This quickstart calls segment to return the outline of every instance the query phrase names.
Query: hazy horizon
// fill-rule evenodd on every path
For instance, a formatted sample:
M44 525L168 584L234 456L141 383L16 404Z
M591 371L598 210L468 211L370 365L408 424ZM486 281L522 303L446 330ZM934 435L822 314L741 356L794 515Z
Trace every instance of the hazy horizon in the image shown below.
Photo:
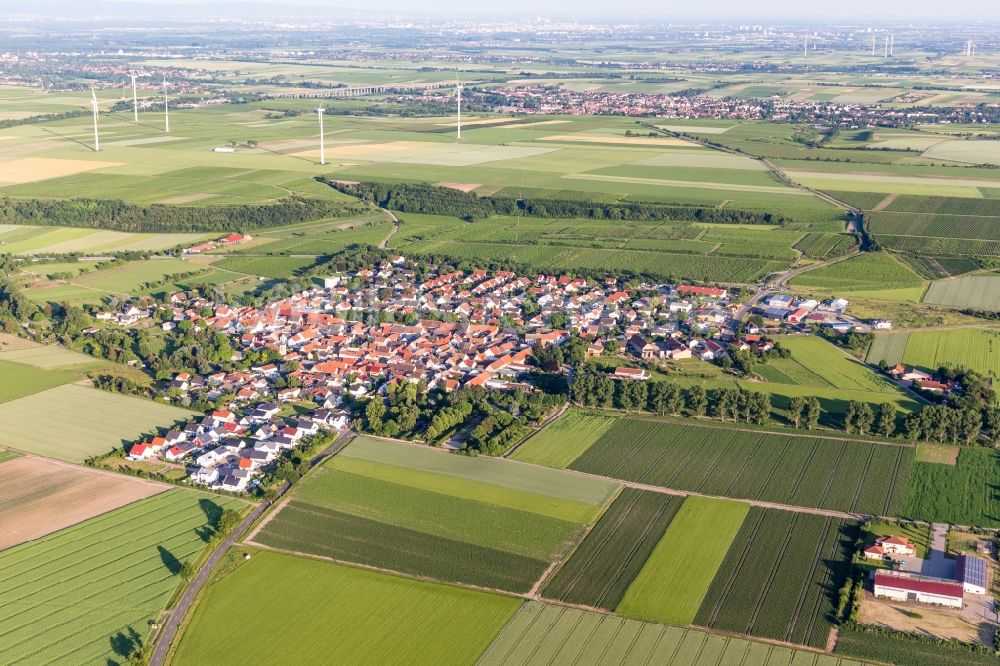
M372 0L361 5L321 0L176 0L169 2L161 0L50 0L9 9L3 14L29 16L36 12L42 17L54 6L64 6L77 16L89 13L143 16L144 10L151 5L167 8L185 6L185 15L192 17L191 10L198 6L201 16L216 15L228 6L283 9L293 12L297 19L313 11L327 19L337 12L347 12L354 18L363 13L417 17L437 17L459 19L487 18L577 20L621 21L694 22L762 23L833 22L839 25L865 25L878 21L890 21L896 25L917 22L966 23L1000 21L1000 3L984 6L968 5L956 7L928 1L885 0L874 5L862 0L844 0L835 4L825 3L818 7L783 1L763 1L751 4L737 0L718 0L710 4L665 3L654 0L640 0L630 3L626 11L608 3L591 0L551 0L543 4L527 0L509 0L492 9L462 0L425 0L418 8L404 0Z

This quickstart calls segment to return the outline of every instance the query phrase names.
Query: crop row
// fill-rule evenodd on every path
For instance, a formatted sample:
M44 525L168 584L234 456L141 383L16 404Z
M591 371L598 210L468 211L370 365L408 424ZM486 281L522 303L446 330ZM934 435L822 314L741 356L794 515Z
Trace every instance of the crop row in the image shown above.
M889 211L898 212L934 214L1000 216L1000 199L983 199L959 197L924 196L914 195L900 195L885 209Z
M884 248L902 252L931 255L1000 256L1000 240L971 240L963 238L954 238L942 236L926 236L888 235L875 232L875 237Z
M988 449L963 447L954 466L932 463L914 462L903 515L908 518L932 521L948 522L953 524L986 527L1000 527L1000 517L997 510L996 488L1000 487L1000 452Z
M761 500L792 505L893 516L900 510L913 456L911 447L767 434L748 431L696 427L623 419L618 422L581 456L570 465L572 469L642 483L718 496Z
M442 581L459 582L517 592L527 592L548 566L547 562L491 548L436 536L306 503L292 499L254 538L261 544L294 552L308 553L338 560L389 569L407 574L432 577Z
M956 238L994 240L1000 239L1000 216L962 216L938 214L924 214L881 212L868 213L869 229L876 234L925 236L938 236Z
M856 247L856 241L853 236L845 234L835 234L810 232L805 235L794 247L808 257L821 259L846 255Z
M828 517L753 508L731 547L717 577L713 582L695 620L697 624L722 630L819 647L825 646L833 612L832 599L847 573L846 550L856 535L856 526L852 523Z
M683 502L682 497L625 488L568 560L549 581L543 593L545 597L573 603L605 608L611 610L617 606L632 581L639 572Z

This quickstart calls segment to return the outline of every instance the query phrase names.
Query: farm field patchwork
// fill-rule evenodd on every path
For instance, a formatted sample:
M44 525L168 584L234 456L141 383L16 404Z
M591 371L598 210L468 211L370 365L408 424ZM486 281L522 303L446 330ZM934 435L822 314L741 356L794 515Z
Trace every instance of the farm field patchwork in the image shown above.
M0 662L7 663L124 663L141 642L147 641L150 622L157 619L180 580L178 573L182 562L195 558L206 545L206 537L225 508L239 509L246 505L241 501L177 489L123 507L28 543L0 552L0 595L5 601L0 613Z
M743 638L710 634L701 630L649 623L589 611L528 601L517 613L478 660L477 666L525 666L541 663L563 666L582 664L655 664L665 666L734 666L740 664L761 666L861 666L860 661L751 641Z
M189 245L218 234L194 233L144 233L122 232L99 229L47 226L12 226L0 230L0 250L6 253L23 255L81 253L97 253L135 251L154 251L168 249L183 245Z
M616 499L568 559L548 581L543 591L543 597L557 600L612 610L618 605L632 581L639 572L684 501L682 497L624 488Z
M81 462L88 457L106 453L159 427L167 427L190 416L190 411L138 398L75 385L63 385L0 404L0 422L6 424L0 436L0 445L71 462Z
M180 641L172 663L230 663L240 661L269 664L285 663L291 649L301 662L351 664L396 662L404 655L411 664L472 664L522 603L520 599L421 581L273 552L258 551L234 570L211 581ZM218 626L238 616L242 638L237 641L219 641ZM257 599L254 613L246 613L247 596ZM276 617L284 625L278 641L274 632Z
M205 266L178 259L169 258L132 261L102 270L85 273L68 281L57 281L30 287L24 290L24 294L31 300L40 303L46 302L55 303L67 302L71 304L99 303L109 295L129 296L141 292L145 285L158 282L181 275L208 272Z
M835 518L752 507L747 516L705 598L695 620L697 625L726 631L824 648L832 626L833 600L848 572L847 556L858 534L856 523Z
M600 438L615 421L617 417L583 413L572 409L531 438L530 445L524 445L515 450L511 458L525 462L539 464L557 468L564 468Z
M0 550L37 538L130 503L169 490L167 485L91 469L31 456L21 456L0 464Z
M831 343L817 336L808 335L804 336L787 336L778 338L779 343L791 352L791 359L779 359L799 366L815 379L801 383L834 387L832 388L899 394L898 387Z
M632 582L616 610L621 614L646 620L675 624L691 624L735 537L742 525L750 507L745 503L688 496L639 573Z
M912 446L899 446L764 433L717 427L701 427L622 418L583 454L569 465L570 469L641 483L716 496L761 500L792 505L880 515L899 515L915 450Z
M554 472L547 469L485 458L467 458L412 445L359 438L294 491L289 503L252 538L258 544L444 580L520 592L527 591L558 554L596 517L617 486L613 483Z

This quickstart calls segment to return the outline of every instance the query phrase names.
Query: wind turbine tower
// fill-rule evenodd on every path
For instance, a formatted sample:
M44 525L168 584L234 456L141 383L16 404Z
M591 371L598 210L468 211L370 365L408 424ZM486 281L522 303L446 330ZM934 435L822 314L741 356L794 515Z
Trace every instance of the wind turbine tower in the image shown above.
M889 40L889 55L891 58L894 54L893 55L894 41L894 34L890 33Z
M460 81L459 81L456 88L457 92L457 138L460 142L461 136L461 112L462 90L462 86Z
M324 108L321 106L316 109L318 115L319 127L320 149L320 165L325 165L325 149L324 126Z
M808 56L808 33L807 33L804 38L803 54L805 58L806 57Z
M876 36L874 32L873 31L872 38L872 43L871 56L874 57L876 56Z
M136 82L136 78L135 74L130 74L132 87L133 99L134 122L138 124L138 110L137 99Z
M169 122L168 93L167 84L165 77L163 80L164 106L164 110L165 114L164 118L165 122L165 132L169 133L170 129Z
M94 139L94 150L95 152L100 150L98 125L98 102L94 88L91 85L93 121Z
M888 58L889 56L889 36L888 33L885 37L884 52L884 58Z

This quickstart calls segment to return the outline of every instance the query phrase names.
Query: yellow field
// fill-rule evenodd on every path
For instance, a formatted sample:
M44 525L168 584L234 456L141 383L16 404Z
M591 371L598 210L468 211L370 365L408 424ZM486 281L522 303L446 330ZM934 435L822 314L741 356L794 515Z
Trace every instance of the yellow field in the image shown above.
M541 137L540 140L547 141L597 143L609 143L627 145L656 146L675 146L698 147L696 143L686 140L663 137L629 137L611 134L581 133L572 134L560 134Z
M18 184L62 177L109 167L121 166L123 163L85 160L61 159L34 157L27 157L4 162L0 162L0 182Z

